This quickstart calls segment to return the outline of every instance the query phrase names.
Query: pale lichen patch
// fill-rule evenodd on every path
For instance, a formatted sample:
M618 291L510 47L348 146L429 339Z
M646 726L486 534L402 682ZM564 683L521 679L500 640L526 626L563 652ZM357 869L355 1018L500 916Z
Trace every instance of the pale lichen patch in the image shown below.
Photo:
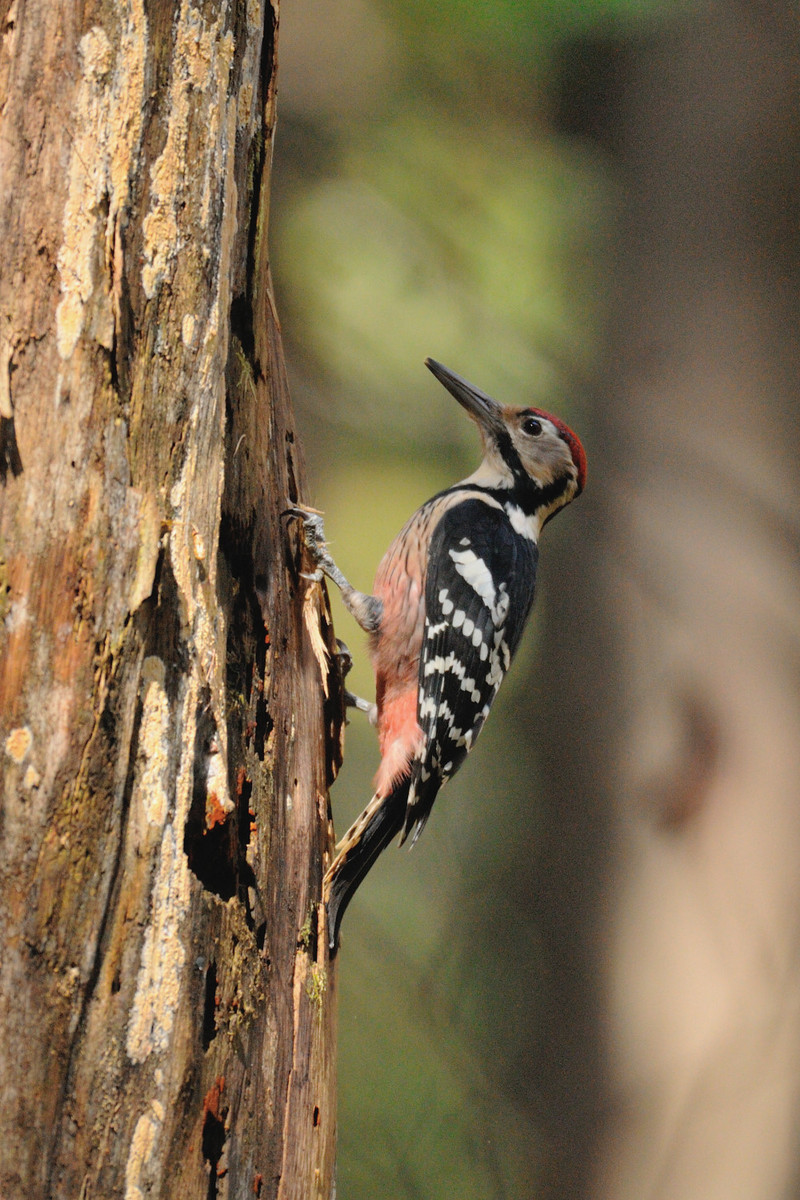
M306 993L310 1001L317 1009L317 1015L321 1019L323 1001L327 988L327 974L323 966L313 961L305 982Z
M105 31L95 26L82 37L78 49L82 70L82 79L78 89L74 117L73 145L68 174L69 185L64 221L64 240L57 259L63 296L56 310L57 347L62 360L70 357L83 329L86 306L93 292L100 201L105 189L105 166L102 154L97 153L97 142L107 124L109 96L105 81L112 63L112 48Z
M165 1052L168 1048L180 997L180 984L186 953L180 933L182 922L188 909L189 893L188 869L183 851L182 828L177 830L174 822L164 828L157 872L151 897L151 912L144 938L135 994L128 1026L126 1045L128 1056L133 1063L141 1063L153 1052Z
M166 819L169 803L167 784L169 778L170 726L170 709L165 687L165 664L158 656L150 656L144 660L142 671L143 698L139 739L140 765L134 799L146 824L161 827Z
M203 563L206 558L206 552L205 541L202 535L196 526L192 523L190 529L193 551L194 555L198 562Z
M193 343L196 323L196 319L194 315L190 313L186 313L183 317L182 321L181 334L183 343L187 348L191 347Z
M41 780L41 775L31 763L26 770L23 780L23 785L26 789L30 790L38 787Z
M14 415L10 386L11 366L14 350L13 340L0 333L0 416L12 420Z
M21 764L27 756L33 741L33 735L28 725L11 730L5 741L5 752L16 764Z
M143 940L135 993L131 1007L126 1040L127 1055L133 1063L141 1063L153 1052L162 1053L168 1050L181 996L181 981L186 959L186 949L182 936L182 927L189 908L191 888L191 877L183 845L183 834L190 807L194 752L195 718L198 690L196 680L192 675L185 690L180 710L176 715L175 728L179 730L180 761L177 773L174 807L166 816L158 850L158 860L150 900L150 912ZM150 701L152 715L150 749L159 758L166 752L168 745L162 718L163 664L147 659L149 674L144 686L155 688Z
M143 222L144 243L143 288L148 298L153 298L179 252L182 242L179 213L186 186L188 144L194 97L200 96L200 108L206 128L205 144L207 148L205 164L192 164L193 174L200 169L205 173L199 217L202 228L209 226L212 190L224 173L225 147L220 145L221 113L225 112L228 84L235 48L232 32L222 32L224 16L209 24L204 22L202 13L187 0L183 0L176 27L168 107L166 143L151 169L150 208Z
M27 595L22 595L19 600L14 601L8 606L4 621L6 633L11 635L20 631L31 624L31 616Z
M243 126L249 125L252 113L254 96L254 89L251 83L247 82L242 87L239 92L237 116L238 123Z
M68 183L64 219L64 239L57 258L62 296L56 311L56 340L60 358L69 359L89 319L91 334L108 349L113 343L114 314L112 304L111 258L118 216L128 205L131 168L141 137L147 24L142 0L126 0L121 16L122 30L113 47L104 29L94 25L79 42L81 73L72 114L70 159L67 174Z
M163 1124L165 1112L163 1105L158 1100L153 1100L148 1111L142 1114L137 1122L131 1141L125 1168L125 1185L124 1200L142 1200L150 1191L149 1181L143 1179L143 1174L154 1155Z
M237 103L237 120L240 127L252 130L256 128L255 90L251 82L258 74L258 60L261 50L261 41L264 24L262 0L248 0L246 7L246 15L248 35L243 58L241 76L244 81L239 93Z
M150 494L137 493L138 505L138 547L135 567L128 602L129 611L134 612L152 593L161 543L161 516L157 500Z

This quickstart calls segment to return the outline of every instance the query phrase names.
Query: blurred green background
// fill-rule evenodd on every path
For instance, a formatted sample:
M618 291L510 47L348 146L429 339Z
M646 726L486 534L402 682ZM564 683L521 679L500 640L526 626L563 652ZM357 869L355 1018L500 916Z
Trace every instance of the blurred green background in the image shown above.
M586 39L614 41L665 15L655 0L440 0L433 4L369 0L314 0L282 5L279 50L279 111L272 212L273 271L309 474L309 502L323 509L333 554L351 581L368 589L382 552L407 518L427 497L473 470L480 456L476 429L422 365L427 354L436 357L505 403L542 405L578 428L592 463L592 411L588 387L603 352L606 258L614 226L616 181L606 156L591 138L564 128L565 67ZM555 576L549 551L573 517L570 511L546 531L535 617L476 752L437 801L433 818L414 852L387 850L346 914L340 962L340 1132L337 1194L350 1200L414 1196L483 1200L532 1194L549 1151L537 1115L537 1090L523 1048L543 1035L537 1018L545 965L526 879L516 879L519 858L535 858L539 806L537 648L548 627L548 610L572 584L568 562ZM357 716L348 729L345 766L332 794L338 835L367 802L378 757L374 732ZM333 595L336 631L354 652L350 687L371 699L375 693L363 636Z
M777 625L755 607L765 567L744 600L759 537L777 514L796 537L798 242L797 14L785 4L692 6L655 0L286 0L281 9L278 125L271 224L272 266L310 481L306 501L324 510L332 553L354 584L367 590L382 552L416 506L478 465L474 426L422 366L430 354L506 403L542 405L577 429L590 459L587 493L544 534L535 617L477 748L441 798L414 853L388 849L359 891L344 920L340 972L339 1200L561 1198L724 1200L795 1196L796 1154L753 1119L740 1051L752 1065L752 1094L767 1077L761 1052L739 1041L736 1022L757 992L784 1006L786 991L747 972L773 957L733 896L751 866L750 911L775 907L791 953L800 933L783 909L799 848L770 805L769 770L794 778L794 687L779 686L760 712L780 712L787 736L765 763L752 723L734 720L729 701L749 688L725 673L748 661L751 678L769 678L766 642L745 653L749 634ZM378 757L374 731L354 716L332 802L339 836L368 801ZM333 595L336 630L354 652L353 690L374 695L364 638ZM800 1128L795 1084L780 1079L769 1130ZM784 874L756 850L771 820L788 850ZM735 656L715 635L739 602ZM721 946L741 948L742 962L714 973ZM732 1047L730 1088L719 1081L719 1045ZM738 1155L763 1166L770 1183L741 1172ZM792 558L783 542L776 552L777 579Z

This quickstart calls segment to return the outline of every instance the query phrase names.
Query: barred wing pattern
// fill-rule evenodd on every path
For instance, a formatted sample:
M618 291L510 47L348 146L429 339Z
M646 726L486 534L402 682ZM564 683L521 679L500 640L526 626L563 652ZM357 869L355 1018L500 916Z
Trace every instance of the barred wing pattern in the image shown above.
M516 532L502 506L471 497L448 508L435 529L429 549L425 596L426 615L419 669L418 722L425 735L423 756L413 761L403 839L413 830L413 842L420 836L438 790L455 773L476 740L519 643L533 601L538 551L536 543Z

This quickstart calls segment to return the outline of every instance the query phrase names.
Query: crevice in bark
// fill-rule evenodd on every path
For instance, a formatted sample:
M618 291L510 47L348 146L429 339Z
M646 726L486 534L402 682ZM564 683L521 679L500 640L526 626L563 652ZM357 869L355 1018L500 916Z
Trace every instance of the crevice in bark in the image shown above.
M119 796L113 864L108 877L105 903L100 907L101 914L91 966L77 1002L78 1011L73 1019L72 1032L66 1051L66 1063L61 1079L60 1095L55 1111L63 1115L68 1112L67 1100L74 1086L74 1065L79 1054L85 1032L87 1013L96 990L108 949L108 936L119 900L121 865L135 780L137 756L143 711L142 695L138 692L125 751L127 758L124 782ZM118 728L121 722L118 704L125 685L123 680L116 679L113 664L109 664L110 684L105 704L96 721L102 726L105 739L110 745L118 743ZM47 1151L46 1195L54 1195L55 1179L63 1133L63 1119L53 1127ZM152 597L141 605L132 619L127 638L133 637L137 629L143 642L160 623L152 619L156 604ZM153 597L158 594L158 582L162 574L163 550L156 565ZM80 772L73 793L75 799L81 788L91 786ZM121 985L120 974L115 972L111 983L112 991L118 991ZM94 740L96 729L89 741Z
M246 294L245 302L249 312L249 323L252 331L252 311L254 286L265 282L258 278L258 244L261 227L261 207L262 199L260 187L254 186L251 191L245 268ZM266 6L259 67L262 103L266 105L269 94L275 60L275 42L277 27L276 11L271 3ZM271 152L271 142L266 138L264 129L259 129L251 142L249 172L254 180L263 179L267 157ZM260 366L254 355L251 360L257 375L261 374ZM232 330L236 333L236 317L232 307Z
M223 514L220 531L220 550L231 576L237 586L232 606L226 680L228 694L235 701L230 705L228 722L230 743L237 737L251 743L259 760L263 760L267 741L274 726L265 694L266 664L269 636L257 598L258 581L254 576L254 566L251 551L253 534L251 529L238 522L229 514Z
M129 281L126 269L131 256L126 254L122 222L117 220L114 229L114 245L111 266L111 286L114 313L112 344L110 355L112 385L125 408L129 405L131 394L131 364L136 361L135 346L135 321L132 307Z
M274 726L262 689L256 701L255 726L253 743L255 752L259 758L264 758L266 742Z
M277 19L274 5L268 4L268 12L265 16L265 24L261 52L260 76L263 93L265 97L271 84L273 66L275 58L275 37L277 25Z
M291 431L286 431L286 438L287 488L290 502L296 505L299 501L299 493L296 480L296 476L292 446L294 441L294 437Z
M251 802L253 787L252 781L247 775L244 767L240 767L237 779L236 792L237 796L238 844L239 871L238 894L244 909L246 923L252 931L256 927L250 895L257 889L257 881L247 858L247 853L250 842L251 830L255 821L255 814L251 807Z
M32 1197L167 1191L180 1196L305 1195L310 1177L329 1195L334 1153L335 974L313 1012L302 997L294 1031L291 986L297 922L318 890L319 860L330 838L318 822L325 785L317 661L308 656L297 587L284 572L287 549L280 513L303 486L302 454L284 432L293 419L266 258L278 4L240 5L222 18L213 3L177 6L144 0L144 22L76 22L52 31L35 4L15 5L14 34L38 70L16 73L6 116L18 214L0 281L11 337L57 342L71 354L33 353L11 377L17 409L0 386L0 568L0 655L5 744L10 718L32 736L29 762L4 765L16 796L2 827L6 994L1 997L3 1077L26 1081L0 1108L0 1131L10 1165L0 1168L0 1191ZM228 386L228 442L220 444L219 408L204 400ZM26 446L36 444L22 490L13 484ZM94 136L105 157L99 176L84 149ZM283 1085L291 1063L295 1085L285 1120ZM24 598L14 630L2 617ZM162 533L169 545L148 578Z
M153 609L152 600L147 602L145 611L151 618L148 623L145 654L158 656L166 664L165 687L172 711L179 698L180 681L187 675L189 668L189 652L182 633L180 614L183 608L183 602L168 555L162 550L157 561L152 595L157 596L157 608Z
M204 1099L204 1117L202 1133L202 1152L209 1174L207 1200L216 1200L218 1193L218 1183L220 1175L220 1162L224 1149L226 1137L225 1122L225 1110L220 1107L220 1101L225 1082L223 1077L219 1077Z
M232 829L232 812L223 809L218 798L209 794L209 771L212 759L219 751L216 745L218 733L211 707L210 689L204 688L197 705L192 800L184 831L184 849L191 870L206 889L227 902L237 891L237 850Z
M13 416L0 416L0 482L5 482L9 471L15 478L23 472L23 466L17 443L16 434Z
M217 1034L216 1023L217 991L217 976L216 963L212 960L208 965L206 972L204 1006L202 1028L202 1040L203 1050L207 1051Z
M10 607L11 585L9 581L7 565L4 557L0 556L0 622L3 621Z
M248 362L254 370L258 367L255 355L255 342L252 307L249 298L240 294L233 299L230 312L231 330L232 335L238 339L243 353Z
M130 620L116 655L121 662L125 657L123 647L128 642L138 641L141 647L137 670L137 697L124 750L127 757L124 783L115 802L114 861L107 879L105 903L100 906L101 916L97 931L92 961L84 985L75 1001L77 1009L71 1023L71 1034L66 1049L66 1065L61 1077L60 1098L55 1110L63 1115L68 1113L67 1100L74 1088L74 1066L79 1057L86 1030L87 1014L109 951L109 938L120 899L122 863L131 804L135 785L143 709L140 672L142 662L152 654L173 667L166 671L164 681L171 712L175 712L182 673L187 664L186 648L182 642L178 587L168 558L162 549L157 560L151 597L142 603ZM109 684L106 698L89 741L90 746L100 730L108 745L123 745L120 734L124 726L119 700L129 685L116 674L114 656L110 654L107 670ZM54 1126L47 1150L46 1195L54 1194L56 1172L59 1168L59 1155L63 1140L63 1120ZM80 771L73 789L74 803L82 791L97 793L101 789L92 774L86 776ZM111 987L121 988L121 976L115 971Z

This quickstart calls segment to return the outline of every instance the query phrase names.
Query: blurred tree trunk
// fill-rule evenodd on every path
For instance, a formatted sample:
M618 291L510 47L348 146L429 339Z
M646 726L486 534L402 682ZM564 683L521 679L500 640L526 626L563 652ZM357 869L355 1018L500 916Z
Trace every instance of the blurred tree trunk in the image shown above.
M555 783L562 807L557 833L577 907L562 918L562 1002L573 1002L566 1018L553 1023L569 1064L578 1046L597 1071L587 1094L587 1071L560 1075L565 1157L582 1164L581 1186L552 1192L615 1200L776 1200L797 1194L800 1081L800 693L800 475L798 250L800 21L793 6L724 4L713 6L616 58L618 108L608 116L625 196L611 376L606 385L584 518L593 530L584 600L567 613L555 643L578 642L557 720L581 722L559 747L568 778ZM613 863L596 841L598 802L614 814ZM617 885L598 893L598 863ZM583 721L587 678L596 709ZM590 797L586 825L574 813Z
M338 765L342 692L329 668L330 626L320 587L301 578L297 536L279 516L304 486L271 294L266 239L275 94L275 12L265 0L180 0L150 5L141 0L0 0L0 246L0 748L3 788L0 816L0 1192L5 1200L65 1197L327 1197L331 1194L335 1143L335 982L315 908L330 837L327 787Z

